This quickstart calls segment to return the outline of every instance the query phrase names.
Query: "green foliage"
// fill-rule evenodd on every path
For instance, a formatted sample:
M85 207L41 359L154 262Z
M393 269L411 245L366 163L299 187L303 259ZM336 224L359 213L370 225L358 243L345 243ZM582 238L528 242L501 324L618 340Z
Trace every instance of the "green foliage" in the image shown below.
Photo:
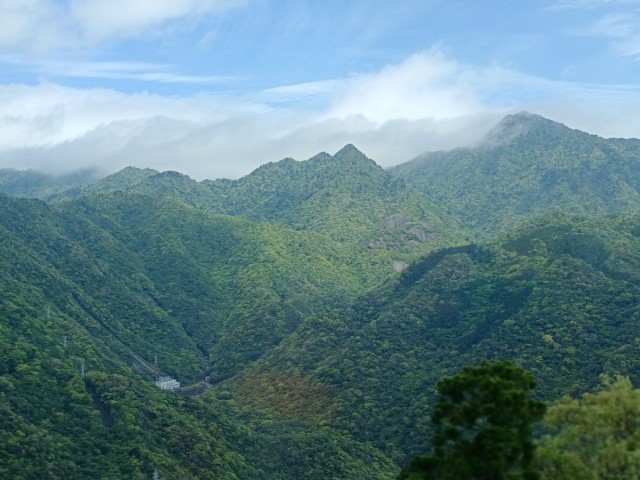
M293 329L304 314L342 303L363 289L343 250L323 237L198 211L180 201L114 193L50 207L37 201L0 197L0 406L0 476L8 478L57 478L148 478L155 467L162 478L389 478L397 470L394 464L376 449L328 427L320 431L307 415L301 421L275 417L245 426L246 413L227 401L176 398L153 387L151 368L177 376L183 383L201 379L205 372L231 372L256 359L243 355L244 349L261 354ZM235 353L222 365L225 348ZM279 438L288 447L276 450ZM83 364L87 374L80 379Z
M213 182L211 186L223 200L225 213L245 216L254 220L278 222L296 230L310 230L326 234L341 242L354 243L365 249L376 234L382 234L384 220L393 215L401 214L410 222L423 222L426 229L436 237L448 236L450 232L455 232L455 223L439 208L402 181L391 176L350 144L334 155L321 154L305 162L297 162L290 159L274 164L265 165L248 176L233 183L227 181ZM396 223L392 227L401 226Z
M640 215L636 214L587 220L559 216L543 217L494 242L440 250L409 266L398 278L364 296L348 308L306 318L295 331L248 370L218 387L235 395L238 402L268 411L288 411L276 403L294 394L283 388L276 396L269 390L256 391L246 387L247 379L293 377L296 381L331 393L332 400L327 406L314 405L314 417L363 441L372 443L398 464L406 464L408 459L430 449L431 416L435 402L435 387L439 379L485 359L513 361L529 370L539 381L538 393L545 401L590 390L597 386L600 373L623 374L640 379L638 364L632 359L640 353L639 307L633 299L640 296L640 245L637 235ZM576 237L584 247L567 248Z
M501 479L534 479L539 477L532 465L534 448L532 438L533 424L544 415L545 406L542 402L534 400L529 396L536 385L533 376L523 369L506 362L491 363L485 362L480 367L467 367L453 377L441 379L438 383L438 400L434 408L432 419L434 430L432 455L414 460L409 468L400 475L401 479L420 478L496 480Z
M77 196L86 188L100 179L97 172L90 170L83 170L60 176L46 174L32 170L0 169L0 192L21 197L37 198L48 201L54 201Z
M601 390L596 393L585 393L578 399L564 397L551 406L544 420L544 426L549 433L543 437L538 453L538 461L545 479L566 480L578 478L588 480L614 479L619 480L630 480L640 478L640 390L634 389L628 377L611 378L604 376Z
M508 116L490 132L483 143L476 147L429 153L391 169L390 173L407 181L440 204L448 206L449 212L461 220L463 225L477 229L487 236L506 230L536 214L554 212L588 215L622 212L639 207L640 173L637 167L640 144L639 140L606 139L568 128L561 124L527 113Z
M539 381L539 397L549 400L593 390L601 373L640 378L636 357L640 354L640 213L579 219L555 213L532 218L529 213L556 208L583 213L612 211L635 205L634 174L626 156L638 148L637 142L605 141L537 120L521 130L518 116L492 145L455 153L466 158L473 182L453 167L449 178L443 163L438 182L452 182L436 197L462 219L476 218L476 227L509 227L495 240L474 244L442 208L349 146L334 156L322 154L306 162L286 161L265 165L244 179L197 182L176 172L127 169L96 184L53 192L54 204L0 197L0 478L38 478L44 470L53 478L149 478L156 467L161 478L393 478L410 457L430 450L437 381L481 360L510 360L532 372ZM209 376L214 386L197 398L178 398L152 386L154 375L174 374L193 394L207 389L202 377ZM629 185L604 181L614 158ZM537 185L537 167L549 172L536 198L523 187ZM490 194L472 184L484 175L491 177ZM599 187L583 169L598 163Z

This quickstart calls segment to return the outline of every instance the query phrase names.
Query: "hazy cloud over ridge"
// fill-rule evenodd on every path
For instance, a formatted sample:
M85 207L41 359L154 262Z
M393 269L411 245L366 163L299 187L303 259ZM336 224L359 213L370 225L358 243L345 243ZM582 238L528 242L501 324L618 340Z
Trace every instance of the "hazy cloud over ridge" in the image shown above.
M512 105L504 93L512 89L529 90L533 97L548 100L530 104L531 109L577 127L607 135L609 131L596 129L602 110L566 108L571 99L571 88L583 104L588 95L594 103L605 99L610 112L608 128L620 128L620 124L640 105L638 91L634 105L628 103L629 91L616 102L617 90L549 82L502 68L476 69L450 59L437 48L409 56L399 64L387 66L380 71L313 85L292 86L276 90L241 94L168 97L145 93L128 94L104 89L74 89L46 83L34 86L0 86L0 165L61 171L103 164L112 171L130 164L182 171L198 178L236 177L247 173L261 164L290 156L305 159L322 150L334 151L347 143L354 143L379 163L387 166L405 161L427 150L446 149L475 142L502 116L520 105ZM309 96L314 97L313 108L306 108Z
M427 150L446 149L473 144L505 114L525 109L602 136L640 137L640 98L637 17L640 13L640 0L545 0L541 2L468 3L463 11L444 2L403 2L395 4L381 0L326 1L300 0L0 0L0 167L37 168L58 171L97 166L109 172L130 165L177 169L198 178L243 175L261 164L290 156L303 160L323 150L332 152L352 142L384 167L405 161Z

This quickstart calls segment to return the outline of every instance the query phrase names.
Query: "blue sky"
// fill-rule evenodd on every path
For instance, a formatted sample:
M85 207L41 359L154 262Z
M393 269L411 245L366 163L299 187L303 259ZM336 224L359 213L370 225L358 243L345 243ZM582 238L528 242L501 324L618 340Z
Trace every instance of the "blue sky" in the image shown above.
M505 114L526 109L580 129L604 136L640 137L640 0L505 0L499 1L373 0L0 0L0 167L41 168L56 172L96 166L109 173L127 165L179 170L196 178L238 177L265 163L289 156L303 160L323 150L331 153L351 142L384 167L403 162L422 152L473 144Z

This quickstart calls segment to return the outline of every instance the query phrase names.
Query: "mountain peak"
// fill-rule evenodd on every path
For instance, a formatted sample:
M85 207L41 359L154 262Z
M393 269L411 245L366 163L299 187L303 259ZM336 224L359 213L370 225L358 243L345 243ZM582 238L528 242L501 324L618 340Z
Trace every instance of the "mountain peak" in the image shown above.
M334 155L333 158L338 161L342 164L359 165L361 166L366 165L373 165L377 166L377 164L352 144L347 144Z
M128 166L101 179L100 182L105 183L113 182L118 181L137 181L141 179L145 179L161 172L153 169L147 168L140 168L133 166Z
M168 171L159 172L151 175L150 178L155 180L156 179L161 179L184 180L193 180L189 176L176 171L170 170L166 170Z
M338 151L334 156L337 157L347 155L357 154L363 156L365 156L361 151L352 144L347 144Z
M490 146L504 145L510 143L517 138L534 131L539 131L543 132L547 135L557 134L564 130L568 129L564 124L548 119L539 115L530 113L526 111L522 111L517 113L508 115L501 120L498 124L489 131L485 138L483 143Z

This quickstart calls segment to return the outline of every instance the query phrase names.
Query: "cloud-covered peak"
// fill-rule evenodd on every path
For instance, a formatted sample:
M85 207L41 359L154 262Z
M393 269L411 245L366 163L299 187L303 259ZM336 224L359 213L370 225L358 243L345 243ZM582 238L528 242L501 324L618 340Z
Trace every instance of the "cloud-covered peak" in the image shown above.
M555 137L571 130L562 123L551 120L540 115L531 113L526 111L522 111L517 113L508 115L489 131L483 141L484 145L494 146L507 144L524 135L534 132L544 136L550 140Z

